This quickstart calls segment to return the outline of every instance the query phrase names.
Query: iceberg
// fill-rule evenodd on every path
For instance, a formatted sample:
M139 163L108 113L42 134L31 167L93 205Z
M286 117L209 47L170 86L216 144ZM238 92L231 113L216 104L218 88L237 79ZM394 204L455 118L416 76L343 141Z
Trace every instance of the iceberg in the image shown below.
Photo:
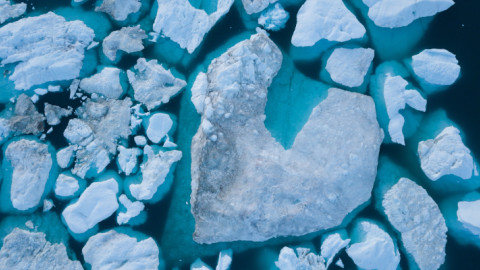
M32 232L17 228L16 228L3 239L3 244L0 250L0 264L3 269L47 269L52 270L56 269L75 270L83 270L80 261L72 260L68 257L66 247L61 243L52 243L46 240L46 235L42 232Z
M27 8L27 4L23 3L13 4L10 3L10 0L0 0L0 25L7 21L7 20L16 18L23 15L25 12Z
M293 235L297 236L330 228L340 225L346 216L369 199L376 173L378 152L383 136L376 120L375 107L370 97L337 89L330 89L325 99L313 109L307 122L297 136L291 149L285 150L271 135L265 127L265 108L268 88L281 66L282 54L276 46L264 33L260 32L234 46L221 56L212 61L206 73L200 73L192 87L192 101L202 117L200 126L192 141L191 163L192 185L191 203L195 224L194 240L199 243L210 243L241 240L262 241L275 237ZM355 195L351 194L350 190L355 190Z
M386 192L381 203L388 220L401 236L401 240L406 251L410 268L429 269L437 269L444 263L445 257L445 248L447 240L446 234L447 230L444 218L439 208L435 202L421 186L406 178L401 178L391 189Z
M351 233L352 241L350 245L346 250L348 255L360 269L365 269L394 270L398 269L400 258L400 254L394 242L388 233L383 230L376 222L365 220L360 220L355 223Z
M149 140L154 143L158 143L164 139L167 134L172 132L173 121L169 115L164 113L155 113L148 118L148 122L146 130L146 134Z
M403 27L408 25L419 18L432 16L449 8L454 4L454 0L404 0L400 1L394 0L361 0L369 7L368 16L377 26L388 28L394 28Z
M275 264L280 270L292 270L296 269L311 270L326 270L325 263L323 257L314 254L307 248L297 248L296 252L291 248L287 247L283 247L280 252L278 260Z
M203 40L204 37L217 22L221 18L229 11L234 1L235 0L217 0L217 8L215 12L211 14L207 14L204 10L198 9L192 6L188 0L179 0L175 1L165 0L156 0L158 5L158 9L153 26L153 29L156 33L161 34L169 38L173 41L179 44L182 49L187 49L188 53L193 53Z
M6 145L2 169L4 173L4 178L2 183L2 209L5 210L11 206L18 211L33 211L43 201L43 197L48 193L51 185L49 180L53 180L50 175L54 173L52 155L47 144L39 142L35 139L25 138L16 138ZM8 197L10 198L9 202L3 201Z
M141 9L141 4L140 0L103 0L100 6L96 7L95 11L99 12L103 12L109 14L114 20L119 21L125 21L131 13L132 14L136 13Z
M144 48L142 40L147 38L145 31L141 29L139 25L133 27L124 27L117 31L114 31L107 36L103 41L102 46L104 55L111 61L116 61L117 57L117 52L122 51L128 53L139 52L143 50Z
M128 198L125 194L119 195L120 209L124 207L125 211L120 211L117 216L117 223L120 225L127 224L132 221L131 220L140 215L143 211L145 207L145 205L141 202L137 201L133 202L130 200Z
M119 188L117 181L112 178L106 180L90 184L80 196L78 200L67 206L62 213L62 217L69 230L74 234L73 236L84 234L95 227L98 223L112 215L118 208L117 195Z
M3 59L1 63L3 65L14 63L18 63L9 79L15 82L15 89L20 90L27 90L36 85L40 85L49 82L76 79L79 75L83 64L85 48L89 46L94 37L94 32L81 21L68 21L52 12L40 16L24 18L15 22L6 25L0 28L0 59Z
M50 126L52 126L60 124L62 117L66 117L71 115L73 111L71 107L70 106L67 110L59 106L54 105L47 103L45 103L44 110L45 117L47 122Z
M100 72L90 77L82 79L79 86L84 91L91 94L95 93L103 96L110 99L118 99L123 96L127 87L127 79L124 71L115 67L103 67Z
M297 24L291 40L292 44L297 47L307 47L315 45L318 41L323 40L338 42L345 42L350 40L363 38L366 32L364 26L359 22L355 16L345 5L342 0L307 0L301 7L297 15Z
M263 11L258 19L258 24L260 24L264 29L273 31L277 31L283 29L288 20L290 16L288 12L284 10L284 9L280 3L276 3L275 5Z
M90 265L92 269L164 269L163 262L159 248L152 238L143 236L142 239L137 239L134 235L139 234L135 232L127 234L114 230L99 233L89 238L82 250L83 255L86 263Z
M162 65L158 64L157 60L152 60L148 61L144 58L139 58L132 70L128 70L127 73L128 79L134 91L134 99L146 105L149 110L153 110L161 105L169 102L170 98L176 95L186 86L186 82L183 80L175 77L170 70L166 70Z

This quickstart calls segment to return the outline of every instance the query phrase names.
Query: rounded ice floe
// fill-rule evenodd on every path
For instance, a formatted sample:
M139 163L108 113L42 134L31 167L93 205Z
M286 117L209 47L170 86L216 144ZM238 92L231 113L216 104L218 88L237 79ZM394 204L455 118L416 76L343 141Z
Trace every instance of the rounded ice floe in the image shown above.
M262 12L262 13L258 19L258 23L265 29L268 30L277 31L284 28L286 23L288 20L290 16L288 12L284 10L284 9L280 3L278 3L273 6Z
M128 70L127 73L128 79L134 91L134 96L135 100L145 104L150 111L161 105L169 102L170 98L178 94L186 85L185 81L175 77L170 70L166 70L162 65L158 64L157 60L152 60L148 61L144 58L139 58L132 70Z
M349 256L360 269L397 270L400 260L400 254L394 242L388 233L387 233L375 223L369 221L364 220L356 222L351 234L352 238L352 242L346 251Z
M19 62L16 66L13 74L8 78L15 82L15 89L19 89L27 90L33 86L53 81L67 80L74 79L79 76L82 67L84 56L84 49L93 41L94 35L93 29L88 28L82 21L68 21L52 12L35 17L28 17L6 25L0 28L0 57L2 65Z
M478 175L470 150L464 145L458 129L452 126L449 126L444 129L433 139L422 141L418 144L418 154L421 164L421 168L430 180L435 181L446 175L452 175L457 176L463 179L470 179L474 171Z
M151 237L139 239L131 237L137 233L133 232L131 235L111 230L106 232L97 234L89 238L82 250L83 255L86 263L90 265L92 269L103 269L101 270L114 269L163 269L164 265L160 268L159 265L163 263L159 248Z
M114 31L108 36L104 39L102 45L105 56L112 61L115 61L117 58L117 51L122 51L128 53L138 52L143 50L144 48L142 40L147 38L145 31L141 29L139 25L133 27L124 27L117 31Z
M137 148L126 148L122 146L118 146L118 149L117 147L119 153L117 159L117 163L122 171L128 176L129 175L136 172L137 166L138 158L142 153L141 149Z
M444 263L445 257L445 248L447 240L446 236L447 228L445 224L445 220L436 203L421 186L406 178L401 178L384 196L382 203L385 214L392 225L399 233L409 261L411 268L419 268L422 270L432 270L437 269Z
M115 67L104 67L99 73L95 74L91 77L82 79L80 83L80 88L84 91L91 94L96 93L104 96L111 99L118 99L123 95L125 91L126 79L125 72Z
M461 69L454 54L444 49L427 49L412 57L412 60L407 62L411 67L415 76L424 90L428 93L432 93L453 84L459 78Z
M291 248L287 247L283 247L280 252L278 259L274 264L281 270L301 269L314 270L325 270L325 263L323 257L310 252L310 249L306 248L297 248L296 252Z
M365 35L366 31L363 25L359 22L355 16L345 5L342 0L307 0L301 7L297 15L297 23L292 38L292 44L297 47L304 47L313 46L318 41L323 39L338 42L343 42L355 39L360 39Z
M114 20L119 21L125 21L130 14L136 13L140 10L141 6L140 0L103 0L100 6L96 7L94 11L100 12L104 12L110 15Z
M157 114L152 114L148 120L148 125L146 130L146 134L149 140L153 142L154 143L158 143L168 134L171 129L173 125L173 122L171 118L168 114L162 113L155 113Z
M336 48L329 57L325 68L328 72L332 80L337 83L347 87L360 87L364 82L364 78L369 70L374 57L374 50L367 48Z
M68 199L73 197L80 192L83 185L83 189L85 184L86 183L80 183L80 181L74 177L70 175L63 173L61 173L58 177L55 184L54 191L55 194L58 198L63 199Z
M24 3L12 4L11 5L10 0L0 0L0 24L2 24L7 21L7 20L16 18L24 14L28 6Z
M109 217L118 209L119 205L117 201L117 194L119 190L118 184L116 180L112 178L104 181L91 183L91 185L87 187L78 200L66 207L62 213L63 218L70 231L76 234L82 234L93 228L101 221Z
M394 0L362 0L369 7L368 16L377 26L389 28L394 28L406 26L419 18L432 16L449 8L454 4L454 0L400 0L402 1Z
M32 232L22 229L16 228L3 239L3 244L0 253L0 268L5 269L54 269L77 270L83 269L81 263L68 257L65 245L61 243L52 243L46 240L46 235L42 232Z
M14 209L22 211L30 210L38 206L41 202L47 186L47 182L50 178L53 162L51 153L49 152L48 145L32 139L17 139L8 144L5 151L3 164L4 178L2 185L2 197L8 196ZM1 203L3 207L6 207L5 203Z
M345 230L341 230L341 231L322 236L321 252L321 256L326 260L326 268L328 268L333 261L336 255L344 248L350 243L351 239L347 239L347 234Z
M119 196L119 201L121 205L120 208L125 208L125 211L121 211L121 209L117 216L117 223L120 225L129 223L130 220L136 217L141 214L144 209L145 205L141 202L137 201L133 202L129 200L127 196L123 194Z

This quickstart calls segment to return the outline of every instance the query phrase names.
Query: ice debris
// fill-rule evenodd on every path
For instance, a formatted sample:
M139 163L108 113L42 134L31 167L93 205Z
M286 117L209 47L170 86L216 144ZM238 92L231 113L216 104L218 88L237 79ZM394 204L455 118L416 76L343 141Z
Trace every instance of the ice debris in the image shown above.
M7 21L7 20L16 18L24 14L28 6L24 3L12 4L11 5L10 0L0 0L0 24L2 24Z
M16 104L15 102L14 116L10 118L9 123L9 130L11 130L14 135L29 134L38 135L44 131L44 123L45 117L37 111L37 110L31 99L25 94L21 94L17 99Z
M74 79L78 77L83 64L84 54L84 50L93 41L94 35L93 30L89 28L81 21L68 21L52 12L38 16L25 18L6 25L0 28L0 57L2 65L13 63L18 63L9 79L15 82L15 89L20 90L27 90L33 86L48 82Z
M90 77L82 79L79 86L84 91L91 94L95 93L111 99L118 99L123 95L125 91L126 79L125 72L115 67L104 67L99 73L95 74Z
M44 109L44 113L48 124L52 126L60 124L62 117L66 117L71 115L73 111L71 107L67 109L62 108L59 106L54 105L47 103L45 103Z
M141 202L137 201L133 202L130 200L128 198L125 194L121 194L119 198L119 201L121 205L121 207L125 208L125 212L119 212L117 216L117 222L119 225L126 224L133 218L134 218L141 214L141 213L144 209L145 205Z
M295 270L299 269L310 270L326 270L325 264L324 260L322 256L316 255L307 248L297 248L296 252L291 248L285 247L281 249L278 259L274 264L281 270Z
M119 153L117 159L117 163L119 167L127 176L131 174L136 172L137 168L138 157L142 154L142 153L141 149L137 148L126 148L123 146L118 146L118 149L117 147Z
M125 21L130 14L136 13L140 10L141 6L140 0L103 0L100 6L96 7L94 11L100 12L104 12L110 15L114 20L119 21Z
M328 269L337 254L343 249L350 243L351 239L347 239L346 231L342 231L333 233L326 235L322 236L321 252L321 256L327 261L325 267Z
M263 11L258 19L258 22L264 29L273 31L277 31L283 29L290 16L288 12L284 10L284 9L280 3L276 3L275 5Z
M143 50L144 48L142 40L147 38L145 31L141 29L139 25L132 27L124 27L117 31L114 31L104 39L102 45L105 56L112 61L115 61L117 58L117 51L122 51L128 53L138 52Z

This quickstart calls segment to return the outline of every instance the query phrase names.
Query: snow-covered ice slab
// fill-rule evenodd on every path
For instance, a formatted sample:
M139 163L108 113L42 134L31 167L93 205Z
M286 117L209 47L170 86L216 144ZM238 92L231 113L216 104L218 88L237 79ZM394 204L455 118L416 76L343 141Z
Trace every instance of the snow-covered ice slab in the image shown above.
M281 249L278 259L274 264L281 270L291 270L295 269L314 270L326 270L325 263L323 257L314 254L307 248L297 248L296 252L291 248L285 247Z
M430 180L435 181L446 175L453 175L465 179L470 179L475 172L478 176L470 150L464 145L460 136L460 131L456 128L452 126L447 127L433 139L422 141L418 144L418 154L421 164L421 168Z
M62 213L63 218L70 231L75 234L82 234L92 229L101 221L109 217L118 209L119 205L117 199L117 195L119 188L117 181L112 178L99 182L95 182L89 185L81 195L78 200L66 207Z
M419 18L432 16L449 8L454 4L454 0L400 0L402 1L394 0L362 0L369 7L368 16L377 26L388 28L394 28L403 27L408 25Z
M90 77L82 79L79 86L84 91L91 94L95 93L111 99L118 99L125 93L126 83L127 85L125 71L115 67L103 67L101 71L95 74Z
M131 13L132 14L136 13L141 9L141 4L140 0L103 0L100 6L96 7L94 11L100 12L104 12L110 15L114 20L119 21L125 21Z
M163 262L161 258L160 250L154 240L150 237L140 240L134 236L135 232L131 235L113 230L99 233L89 238L82 251L85 261L94 269L164 269ZM162 267L158 268L161 263Z
M28 6L24 3L12 4L11 5L10 0L0 0L0 24L2 24L7 21L7 20L16 18L24 14Z
M2 185L2 197L9 196L11 203L14 209L22 211L30 210L38 206L42 202L42 198L47 187L47 182L50 178L52 171L53 160L48 145L32 139L22 139L12 141L7 146L4 155L4 177ZM2 207L7 207L4 201Z
M340 225L347 215L369 199L375 177L379 147L383 136L376 120L375 107L370 97L337 89L329 89L327 98L313 109L309 119L296 138L291 149L286 150L271 136L264 123L268 88L281 66L282 56L278 48L264 33L260 33L234 46L221 56L212 61L207 73L200 73L192 87L192 100L202 117L200 126L192 141L192 191L191 198L192 212L196 220L194 240L200 243L208 243L240 240L263 241L273 237L291 235L302 235Z
M171 97L176 95L186 86L186 82L183 80L175 77L170 70L166 70L162 65L158 64L157 60L152 60L148 61L144 58L139 58L136 65L132 69L127 71L128 79L134 90L134 96L135 100L145 104L149 110L152 110L163 104L168 103Z
M341 47L335 49L328 58L325 69L333 81L345 87L353 88L362 86L364 83L365 77L369 71L374 57L374 50L367 48L347 48Z
M444 263L445 257L445 248L447 240L446 235L447 229L445 221L439 208L435 202L421 186L406 178L401 178L384 196L382 203L385 213L389 221L399 233L409 261L411 268L418 268L422 270L438 269Z
M0 28L0 59L3 59L1 64L18 63L13 73L9 78L15 83L15 89L20 90L26 90L35 85L39 85L48 82L74 79L78 77L83 64L84 54L85 48L89 46L94 37L94 32L81 21L68 21L52 12L40 16L25 18L15 22L6 25Z
M292 44L297 47L305 47L312 46L320 40L326 40L338 42L345 42L354 39L360 39L365 35L366 31L363 25L359 22L355 16L345 5L342 0L307 0L300 9L297 15L297 23L292 38Z
M122 51L128 53L132 53L142 51L144 48L142 40L147 38L146 32L139 27L141 26L137 26L133 27L124 27L117 31L114 31L110 34L104 39L102 44L103 52L107 58L114 62L117 58L117 51Z
M356 221L351 234L352 240L350 246L345 250L350 257L360 269L397 270L400 260L400 254L395 244L390 235L374 222L366 220Z
M267 30L276 31L280 30L284 28L287 22L290 17L289 13L284 9L280 3L278 3L263 11L259 18L258 17L258 22L263 28Z
M75 260L68 259L66 247L61 243L53 243L53 244L46 240L46 235L42 232L30 232L16 227L12 232L7 235L3 240L3 245L0 251L0 268L5 269L53 269L76 270L82 270L83 268L80 262Z
M153 26L154 31L167 37L179 44L181 48L186 49L189 53L193 53L203 40L204 37L216 23L221 18L229 11L234 1L235 0L217 0L217 10L213 13L209 15L203 10L194 8L189 2L188 0L179 0L175 1L165 0L156 0L158 4L158 9Z

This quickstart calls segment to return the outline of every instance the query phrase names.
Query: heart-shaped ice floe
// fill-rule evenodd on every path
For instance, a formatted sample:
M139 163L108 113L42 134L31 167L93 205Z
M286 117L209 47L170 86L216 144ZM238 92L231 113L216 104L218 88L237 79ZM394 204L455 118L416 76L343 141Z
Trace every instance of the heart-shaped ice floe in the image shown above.
M192 187L191 204L196 223L194 238L198 243L209 243L240 240L261 241L278 236L301 235L338 226L349 213L369 199L375 178L379 150L383 137L377 121L374 103L370 97L337 89L329 89L327 98L314 108L309 119L297 136L291 149L285 150L271 135L264 125L267 90L282 64L282 54L275 44L262 32L237 44L211 63L206 74L200 72L192 88L192 99L198 112L202 115L200 128L192 140Z

